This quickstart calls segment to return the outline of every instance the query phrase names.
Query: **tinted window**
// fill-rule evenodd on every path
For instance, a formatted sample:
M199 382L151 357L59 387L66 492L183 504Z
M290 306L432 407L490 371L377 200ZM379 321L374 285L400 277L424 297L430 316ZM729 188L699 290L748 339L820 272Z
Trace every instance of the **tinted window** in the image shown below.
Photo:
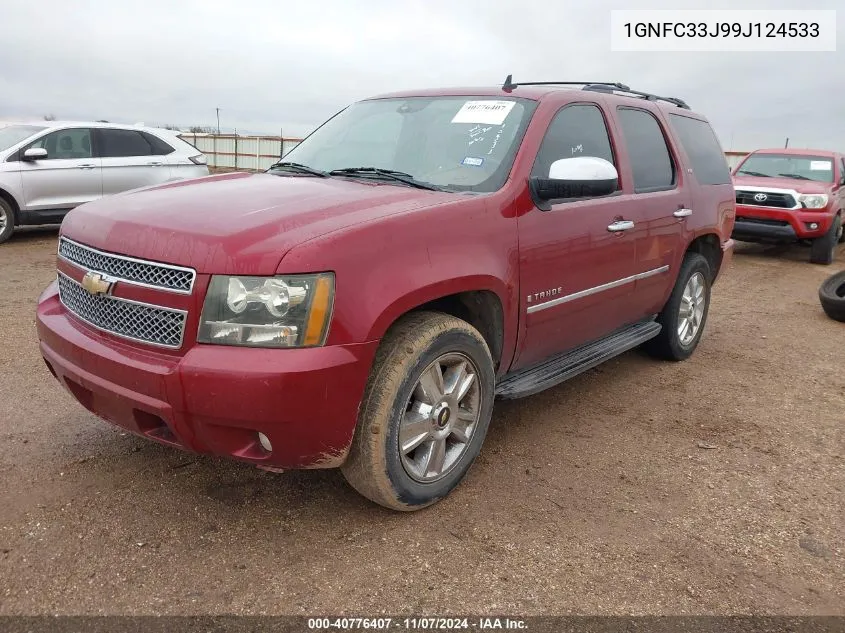
M100 146L100 155L103 157L126 157L152 155L154 153L150 144L141 132L132 130L104 129L99 130Z
M144 132L141 133L150 146L153 154L158 155L168 155L176 150L167 143L155 135Z
M532 176L547 178L552 163L561 159L582 156L599 157L614 163L614 158L604 117L598 107L584 104L568 106L559 111L550 124L542 143L532 171Z
M57 131L47 134L28 146L24 150L32 148L44 148L48 154L47 160L78 159L91 158L92 154L90 133L90 129L68 129Z
M629 158L633 174L635 192L645 192L671 188L675 182L675 169L663 133L657 120L651 113L641 110L626 108L619 108L618 113L628 151Z
M840 160L840 184L845 184L845 158L844 158Z
M671 114L670 118L671 124L680 139L680 141L692 164L693 172L698 182L703 185L727 184L731 183L730 172L724 153L711 127L707 122L683 116Z

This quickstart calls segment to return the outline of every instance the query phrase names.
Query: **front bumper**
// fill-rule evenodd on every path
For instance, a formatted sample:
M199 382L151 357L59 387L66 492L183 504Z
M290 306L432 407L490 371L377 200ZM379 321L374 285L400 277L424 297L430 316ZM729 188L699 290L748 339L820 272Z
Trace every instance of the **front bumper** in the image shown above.
M276 350L196 344L183 355L150 350L113 340L78 320L62 306L54 283L42 295L37 310L37 327L41 351L50 371L81 404L100 417L138 435L190 451L229 457L271 468L321 468L338 466L344 461L354 433L358 409L378 342L304 349ZM258 441L257 432L267 435L273 447L267 452Z
M822 236L829 230L834 216L829 209L781 209L737 204L736 209L736 217L732 237L741 241L780 242L793 242L800 239L814 239ZM817 224L816 230L808 227L812 224Z

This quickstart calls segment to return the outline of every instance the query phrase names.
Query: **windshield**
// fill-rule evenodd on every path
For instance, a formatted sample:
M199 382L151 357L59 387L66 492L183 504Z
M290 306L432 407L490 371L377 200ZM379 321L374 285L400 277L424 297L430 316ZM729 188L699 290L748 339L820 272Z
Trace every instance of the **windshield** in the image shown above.
M832 158L786 154L751 154L736 173L742 175L788 178L799 180L811 180L821 182L833 182L833 163Z
M451 190L489 192L499 189L506 180L523 134L535 106L534 102L521 99L497 99L478 97L415 97L410 98L373 100L356 103L332 118L287 154L283 160L325 172L343 169L366 167L401 172L420 182ZM380 177L376 174L359 174L352 177Z
M36 126L12 125L5 127L0 127L0 151L6 150L36 133L47 128Z

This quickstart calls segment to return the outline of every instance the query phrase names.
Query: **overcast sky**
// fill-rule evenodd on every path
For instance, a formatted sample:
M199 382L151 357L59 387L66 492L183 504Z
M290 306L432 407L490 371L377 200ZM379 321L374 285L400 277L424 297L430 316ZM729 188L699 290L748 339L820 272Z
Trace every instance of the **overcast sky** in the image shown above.
M641 90L681 97L712 121L726 149L744 150L784 144L845 150L845 7L840 0L711 0L707 1L573 0L312 0L306 3L277 0L75 0L1 0L0 17L0 118L40 118L49 112L63 119L105 119L116 122L215 126L215 107L220 107L221 128L247 133L302 135L348 103L377 93L417 87L500 84L508 73L521 80L574 80L619 81ZM835 9L839 4L837 53L615 53L610 51L610 8L784 8Z

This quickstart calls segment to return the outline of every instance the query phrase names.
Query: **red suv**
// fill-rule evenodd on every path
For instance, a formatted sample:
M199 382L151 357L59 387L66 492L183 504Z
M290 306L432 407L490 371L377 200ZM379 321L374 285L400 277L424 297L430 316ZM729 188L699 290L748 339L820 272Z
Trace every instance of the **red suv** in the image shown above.
M829 265L834 259L837 244L843 240L842 215L845 208L845 157L841 154L822 150L800 149L763 149L749 154L734 170L734 180L736 192L737 215L732 237L738 240L753 242L784 243L800 241L811 245L810 262Z
M496 398L516 398L544 390L642 343L657 357L682 361L696 349L706 322L712 284L731 256L735 204L729 169L710 124L679 100L633 91L620 84L517 85L509 78L502 87L391 94L358 102L331 118L265 174L233 173L149 188L85 204L66 215L59 238L56 279L41 296L36 314L41 350L50 370L78 401L100 417L140 435L187 450L230 457L270 470L340 467L352 486L370 499L393 509L414 510L436 502L458 484L481 449Z

